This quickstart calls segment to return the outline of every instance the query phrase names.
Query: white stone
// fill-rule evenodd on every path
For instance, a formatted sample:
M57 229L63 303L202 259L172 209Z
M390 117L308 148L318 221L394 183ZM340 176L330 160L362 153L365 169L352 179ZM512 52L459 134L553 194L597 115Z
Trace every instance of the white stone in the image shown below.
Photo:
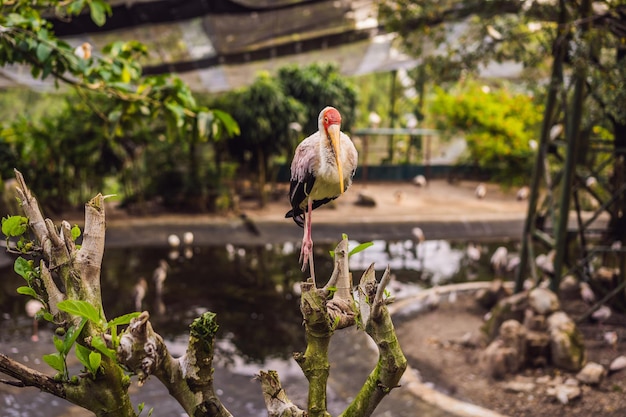
M517 393L522 392L527 393L532 392L537 385L531 382L515 381L510 381L504 384L504 389L507 391Z
M548 395L555 397L560 403L564 404L568 404L572 400L579 397L581 395L581 391L580 387L576 386L564 385L558 385L553 388L547 390Z
M626 368L626 356L622 355L620 355L612 361L608 369L612 372L616 372Z
M579 381L585 384L592 385L597 385L601 383L603 379L606 374L605 368L601 365L597 363L593 362L588 362L583 368L576 376Z
M529 304L532 309L538 314L547 315L556 311L560 308L558 297L551 291L547 289L540 288L536 288L529 292Z
M547 320L548 330L550 337L550 349L552 361L554 365L565 370L576 371L580 369L586 358L586 353L582 336L572 319L562 311L559 311L550 315Z

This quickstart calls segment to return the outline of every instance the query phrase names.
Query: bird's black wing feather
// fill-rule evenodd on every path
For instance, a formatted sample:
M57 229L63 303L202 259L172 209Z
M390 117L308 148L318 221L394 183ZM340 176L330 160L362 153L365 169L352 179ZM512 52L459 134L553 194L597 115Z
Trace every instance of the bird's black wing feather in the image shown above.
M326 198L325 198L321 200L314 200L312 206L312 208L313 210L337 198L339 196L334 196L336 197Z
M303 190L310 190L314 181L314 176L312 182L309 182L310 186L305 186L302 182L293 181L291 184L291 190L290 197L297 195L302 195L301 200L294 198L290 198L293 208L286 213L285 218L293 217L295 223L300 227L304 227L304 216L305 210L303 210L298 202L302 202L309 195ZM338 196L327 198L319 200L314 200L312 203L312 210L313 210L337 198Z
M285 216L286 218L293 217L295 223L304 228L304 210L300 207L303 201L305 201L315 182L315 176L308 172L302 179L291 179L289 197L292 209L287 212Z

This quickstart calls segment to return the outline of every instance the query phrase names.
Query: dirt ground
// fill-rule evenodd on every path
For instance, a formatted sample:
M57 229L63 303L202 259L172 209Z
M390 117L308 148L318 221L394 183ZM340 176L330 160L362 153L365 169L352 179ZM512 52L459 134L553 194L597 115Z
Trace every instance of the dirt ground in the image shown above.
M454 398L489 409L506 416L525 417L551 417L559 415L567 415L571 417L588 417L592 416L615 417L626 415L626 370L607 375L599 386L583 386L581 397L564 405L546 393L549 386L546 376L552 381L557 377L564 381L576 373L560 371L551 367L526 369L515 375L509 375L501 380L494 380L487 375L480 361L480 355L484 347L468 346L467 340L476 340L486 312L476 302L473 294L460 294L455 302L444 301L435 309L417 314L403 314L401 309L394 316L397 333L410 365L418 371L423 382L433 384L434 388ZM626 335L626 316L613 313L611 319L601 325L587 321L578 325L584 336L588 361L594 361L607 368L612 360L626 351ZM562 308L573 318L580 317L589 307L578 299L562 300ZM614 348L603 341L603 334L608 331L616 331L620 337ZM526 391L515 391L510 388L512 382L533 383L534 387Z

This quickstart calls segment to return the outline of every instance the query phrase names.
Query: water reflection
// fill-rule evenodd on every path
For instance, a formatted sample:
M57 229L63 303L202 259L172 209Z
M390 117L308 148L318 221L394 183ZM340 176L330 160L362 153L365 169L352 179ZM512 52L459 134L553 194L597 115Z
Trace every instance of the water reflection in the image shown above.
M102 293L105 310L110 318L136 310L139 305L151 313L153 325L164 338L172 340L188 333L188 326L198 315L207 310L217 313L221 331L218 337L226 338L235 346L238 354L250 361L261 361L269 357L290 357L291 353L304 347L297 283L304 277L297 262L297 246L288 242L280 245L246 246L193 247L189 245L179 247L106 249L102 272ZM389 265L398 284L397 291L410 290L453 282L492 279L493 273L489 261L496 248L505 247L510 255L516 252L516 242L488 242L474 243L431 240L382 241L377 239L372 246L350 258L350 267L356 280L372 262L379 271ZM15 292L22 279L9 268L0 270L0 340L19 334L25 322L31 323L25 315L24 306L29 299ZM329 277L333 267L329 253L333 246L315 245L317 277ZM351 248L361 242L350 241Z
M223 247L195 247L191 256L183 250L178 257L169 256L169 249L137 248L122 250L106 250L102 273L103 287L103 299L107 313L111 317L133 311L138 277L151 276L142 305L151 313L153 326L167 339L173 339L179 335L188 333L188 325L201 313L209 310L217 313L220 330L218 337L228 339L237 349L236 353L251 361L261 361L269 357L289 357L293 351L302 349L304 343L297 297L294 292L294 283L302 277L289 249L284 253L282 246L270 245L262 247L235 247L227 245ZM120 298L119 294L129 294Z

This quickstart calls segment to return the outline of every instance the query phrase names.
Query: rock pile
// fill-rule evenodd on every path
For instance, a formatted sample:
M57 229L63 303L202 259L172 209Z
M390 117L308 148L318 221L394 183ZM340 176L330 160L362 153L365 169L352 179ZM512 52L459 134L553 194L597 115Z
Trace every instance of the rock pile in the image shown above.
M504 298L493 307L491 316L484 326L484 330L490 342L482 356L482 362L488 374L495 378L502 378L507 374L513 374L526 367L534 367L551 365L569 371L579 371L585 363L586 358L582 335L571 318L561 310L557 295L545 288L536 288L528 292L524 292Z
M495 379L502 380L509 376L514 376L503 383L508 391L529 393L541 389L556 400L565 404L581 396L586 388L600 385L607 374L626 368L626 357L620 356L613 361L608 370L600 364L587 361L583 337L573 320L561 309L558 297L548 289L537 288L501 298L491 310L482 329L489 343L480 358L483 368L487 374ZM553 367L568 372L561 375L552 376L546 375L535 378L524 377L518 374L524 368ZM495 292L502 294L502 289L495 284L490 290L491 294L479 294L476 299L482 303L493 299Z

